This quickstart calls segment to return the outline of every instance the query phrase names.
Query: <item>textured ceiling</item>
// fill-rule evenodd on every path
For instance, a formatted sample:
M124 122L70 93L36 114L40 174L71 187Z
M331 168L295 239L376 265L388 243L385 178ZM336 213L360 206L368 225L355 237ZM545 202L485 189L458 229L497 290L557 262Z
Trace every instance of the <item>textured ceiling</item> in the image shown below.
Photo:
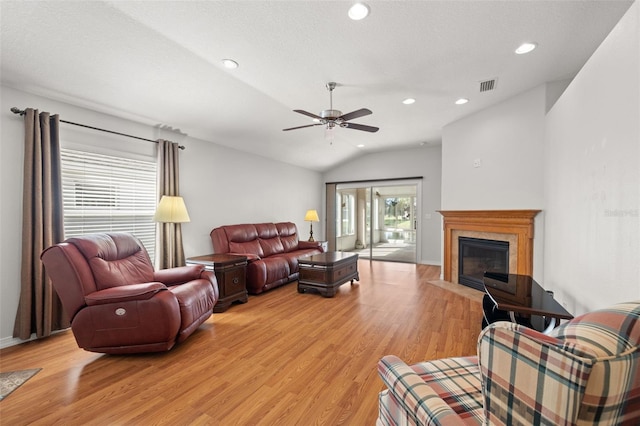
M546 82L573 77L629 7L632 1L608 1L370 1L371 13L366 20L354 22L347 17L348 1L147 1L1 2L1 78L4 85L144 123L172 127L193 137L321 171L364 153L440 142L443 125ZM365 107L374 113L352 122L380 127L377 134L338 128L330 145L321 126L286 132L282 128L311 124L310 119L291 110L300 109L315 113L329 108L328 81L337 81L332 105L344 113ZM536 41L540 47L529 55L514 55L513 50L523 41ZM479 93L479 81L498 78L495 91ZM219 60L230 57L241 64L237 70L225 70ZM463 106L453 105L459 96L471 99ZM418 99L409 107L400 102L408 96Z

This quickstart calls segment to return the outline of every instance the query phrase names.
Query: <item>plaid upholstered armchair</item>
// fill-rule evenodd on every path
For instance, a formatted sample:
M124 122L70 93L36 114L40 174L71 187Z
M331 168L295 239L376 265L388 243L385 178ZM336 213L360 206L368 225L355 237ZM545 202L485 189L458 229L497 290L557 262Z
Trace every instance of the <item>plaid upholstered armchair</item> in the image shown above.
M378 425L454 425L485 424L508 425L570 424L583 425L640 425L640 301L615 305L610 308L587 313L560 326L549 336L514 323L498 322L490 325L481 332L478 342L478 356L443 359L408 366L395 356L386 356L378 363L378 371L387 388L380 393Z

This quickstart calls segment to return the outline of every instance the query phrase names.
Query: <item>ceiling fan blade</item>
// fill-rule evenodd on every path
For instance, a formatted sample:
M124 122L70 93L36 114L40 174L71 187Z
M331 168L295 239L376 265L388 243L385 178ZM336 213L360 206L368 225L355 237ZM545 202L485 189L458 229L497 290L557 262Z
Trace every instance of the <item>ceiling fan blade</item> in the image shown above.
M320 120L323 119L319 116L315 114L302 110L295 110L293 111L310 117L316 119Z
M372 111L368 109L364 108L342 115L340 118L345 121L361 117L372 114Z
M378 127L368 126L369 125L364 125L353 123L348 123L348 122L343 124L344 127L353 129L358 130L360 130L374 133L378 131L379 129Z
M283 129L283 131L286 131L298 129L309 127L313 127L315 126L322 125L321 123L317 123L317 124L306 125L289 128Z

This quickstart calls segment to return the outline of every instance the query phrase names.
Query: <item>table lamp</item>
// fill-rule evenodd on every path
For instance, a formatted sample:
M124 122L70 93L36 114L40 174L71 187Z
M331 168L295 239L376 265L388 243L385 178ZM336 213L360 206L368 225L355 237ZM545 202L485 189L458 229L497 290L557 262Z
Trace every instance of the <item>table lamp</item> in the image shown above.
M310 222L310 237L308 241L310 242L314 242L313 233L312 223L315 222L319 222L319 219L318 214L316 210L308 210L305 215L305 216L304 220Z

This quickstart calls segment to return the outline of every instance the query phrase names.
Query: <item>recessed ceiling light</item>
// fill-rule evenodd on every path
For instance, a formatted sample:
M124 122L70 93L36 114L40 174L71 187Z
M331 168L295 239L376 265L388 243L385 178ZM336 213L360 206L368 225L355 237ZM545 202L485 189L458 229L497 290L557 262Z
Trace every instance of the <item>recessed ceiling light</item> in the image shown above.
M521 44L515 51L516 54L525 54L530 52L534 50L537 46L537 44L532 42L528 42Z
M353 20L361 20L367 17L370 11L369 6L363 3L356 3L349 9L348 14L349 18Z
M228 69L234 69L238 68L239 64L235 61L230 59L223 59L222 62L224 67Z
M358 148L362 148L366 145L362 144L358 144L357 146Z
M413 98L407 98L402 101L403 104L408 105L415 103L417 101Z
M457 105L461 105L465 104L470 101L469 100L465 98L461 98L455 101L456 106Z

